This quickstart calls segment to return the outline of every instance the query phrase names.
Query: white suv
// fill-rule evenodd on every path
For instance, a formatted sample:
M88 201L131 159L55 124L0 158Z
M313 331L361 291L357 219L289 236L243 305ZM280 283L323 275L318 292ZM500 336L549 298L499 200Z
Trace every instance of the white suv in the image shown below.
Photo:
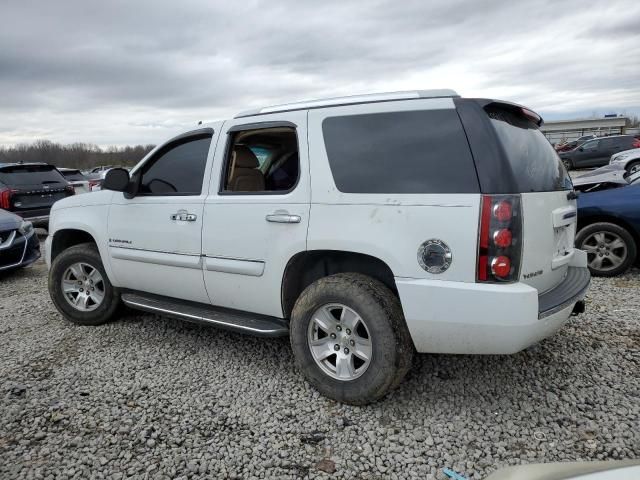
M88 326L112 320L121 302L134 308L262 336L289 335L298 368L321 393L345 403L362 404L378 399L401 381L410 366L414 351L468 354L512 354L556 332L573 312L579 314L590 279L585 253L573 248L576 223L575 193L557 154L539 130L540 116L521 106L492 100L464 99L447 90L369 95L290 104L250 111L179 136L156 148L131 171L111 169L100 192L57 201L51 215L47 250L50 296L67 319Z

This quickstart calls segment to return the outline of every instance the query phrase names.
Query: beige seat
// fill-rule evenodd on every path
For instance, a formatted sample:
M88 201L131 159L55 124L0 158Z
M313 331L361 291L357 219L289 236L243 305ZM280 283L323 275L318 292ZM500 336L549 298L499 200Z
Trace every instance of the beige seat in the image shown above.
M227 190L232 191L265 191L265 182L263 173L258 169L259 165L259 161L250 148L244 145L236 145L234 148Z

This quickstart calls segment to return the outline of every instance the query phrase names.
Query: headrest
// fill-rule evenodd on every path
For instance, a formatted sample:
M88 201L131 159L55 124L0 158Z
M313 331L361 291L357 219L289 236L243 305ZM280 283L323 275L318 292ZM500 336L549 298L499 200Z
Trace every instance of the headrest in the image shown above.
M257 158L250 148L244 145L237 145L234 147L235 161L235 168L256 168L259 166L259 162Z

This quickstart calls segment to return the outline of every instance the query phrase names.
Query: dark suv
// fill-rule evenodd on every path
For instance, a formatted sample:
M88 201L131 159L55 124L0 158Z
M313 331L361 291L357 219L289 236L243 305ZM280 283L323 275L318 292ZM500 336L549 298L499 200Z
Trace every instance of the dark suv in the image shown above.
M573 150L559 153L561 159L567 169L591 167L597 167L609 164L610 157L614 154L622 151L640 147L640 141L630 135L618 135L606 137L596 138L588 141Z
M35 226L48 228L49 215L51 207L56 201L74 194L74 189L54 166L43 163L21 163L4 164L0 163L0 208L14 213L32 222Z

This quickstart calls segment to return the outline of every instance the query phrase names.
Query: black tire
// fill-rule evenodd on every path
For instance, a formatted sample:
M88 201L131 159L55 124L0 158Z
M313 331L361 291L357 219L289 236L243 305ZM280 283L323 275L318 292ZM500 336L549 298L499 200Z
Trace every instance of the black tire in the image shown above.
M627 174L637 173L635 172L640 171L640 161L635 161L628 164L625 167Z
M296 365L312 386L322 394L337 401L354 405L362 405L374 402L399 385L411 366L414 349L404 318L399 300L384 284L368 276L356 273L342 273L319 279L305 289L296 302L292 313L290 331L290 339ZM372 350L370 364L359 377L347 381L334 378L323 371L312 356L307 337L312 316L318 309L329 304L342 304L356 311L365 322L369 332Z
M85 243L70 247L59 254L53 261L50 269L48 286L51 299L58 310L65 318L76 324L91 326L99 325L107 322L113 318L120 304L120 291L111 284L104 269L99 252L95 244L91 243ZM63 276L68 267L78 262L85 263L98 270L104 283L104 298L97 308L91 311L81 311L73 307L64 296L61 284Z
M562 159L562 162L565 167L566 170L569 171L574 169L573 164L571 160L567 159Z
M633 236L625 229L616 224L605 222L599 222L588 225L580 230L577 235L575 243L577 248L587 251L589 258L589 269L592 275L596 276L609 277L615 276L624 273L635 261L637 253L637 247ZM589 252L591 246L587 243L592 236L598 233L603 233L606 235L615 235L620 238L625 245L626 251L626 256L621 264L615 267L611 268L611 261L605 260L601 268L597 268L592 261L598 253Z

